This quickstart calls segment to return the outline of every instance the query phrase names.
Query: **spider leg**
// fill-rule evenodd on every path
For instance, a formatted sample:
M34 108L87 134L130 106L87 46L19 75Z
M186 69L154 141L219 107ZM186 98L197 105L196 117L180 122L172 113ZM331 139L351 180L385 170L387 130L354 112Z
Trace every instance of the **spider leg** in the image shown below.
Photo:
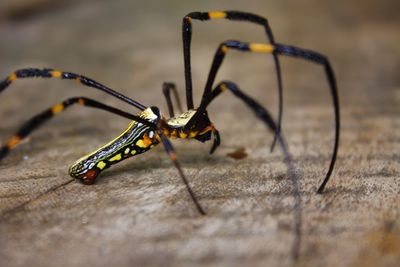
M170 83L164 82L162 87L163 93L166 99L170 117L174 117L174 110L170 93L172 91L180 113L184 112L183 111L181 104L180 99L178 92L174 83Z
M143 111L147 107L134 100L112 89L85 76L69 72L65 72L57 70L49 69L27 68L25 69L20 69L16 71L11 74L5 79L0 81L0 93L6 89L11 83L18 79L23 78L31 78L35 77L39 78L59 78L64 79L75 80L81 84L85 86L91 87L97 89L113 96Z
M292 256L294 260L297 260L299 256L301 237L301 216L302 218L301 201L298 180L292 158L290 154L285 140L281 132L277 131L278 126L274 121L268 111L253 99L242 92L242 90L234 83L227 81L223 81L217 85L217 86L203 103L200 109L205 109L215 98L223 92L229 90L237 97L244 101L247 106L252 109L256 116L264 122L269 129L277 135L277 142L281 147L288 170L288 177L292 185L295 202L294 210L295 212L295 228L294 226L295 239L292 248Z
M186 188L190 195L198 211L201 215L206 215L205 211L204 210L197 199L197 198L194 193L190 186L188 181L181 168L179 162L178 162L176 153L171 143L166 136L163 135L162 131L159 131L158 134L159 135L164 146L165 150L177 169L186 187Z
M243 101L251 109L252 109L256 116L264 122L269 129L277 135L277 141L281 148L284 155L284 160L288 169L288 177L292 185L295 202L294 210L295 212L295 228L294 226L295 239L292 248L292 256L294 260L298 259L301 239L301 216L302 218L301 201L298 180L292 158L290 154L285 140L283 137L281 132L277 131L278 126L274 121L268 111L252 98L243 93L241 89L234 83L227 81L223 81L217 85L217 86L211 93L205 101L204 99L202 106L197 110L203 110L218 96L223 92L229 90L237 97Z
M133 115L124 111L118 109L99 102L85 97L73 97L66 100L53 106L34 116L23 124L21 128L0 148L0 160L6 156L6 155L26 138L30 134L44 123L55 116L59 114L74 104L78 104L82 106L88 107L95 108L107 111L126 118L140 122L150 127L155 128L155 124L152 123L138 116Z
M319 187L316 193L322 193L332 173L336 161L339 142L340 120L339 100L334 72L327 58L323 55L310 50L299 48L293 46L278 44L273 45L261 43L246 43L238 41L226 41L220 45L215 55L209 75L210 84L213 84L218 70L221 65L228 50L231 49L247 52L268 53L275 53L293 57L303 58L304 59L324 66L325 71L330 88L333 102L335 118L335 138L332 155L328 170L323 181ZM200 107L207 106L206 102L209 101L209 97L204 93ZM201 108L198 109L201 113ZM278 127L277 130L279 132Z
M251 13L238 11L214 11L212 12L192 12L185 16L183 20L183 46L184 52L185 74L187 97L188 109L193 108L192 87L190 48L192 29L191 23L193 19L198 20L205 21L213 19L226 19L234 21L243 21L256 24L263 26L268 40L271 44L275 44L275 42L272 31L266 18ZM273 53L273 57L276 69L278 88L278 122L277 120L278 131L280 131L283 111L283 90L280 64L277 53ZM211 91L212 85L207 82L204 94L208 95ZM274 139L271 145L271 153L276 145L276 133Z

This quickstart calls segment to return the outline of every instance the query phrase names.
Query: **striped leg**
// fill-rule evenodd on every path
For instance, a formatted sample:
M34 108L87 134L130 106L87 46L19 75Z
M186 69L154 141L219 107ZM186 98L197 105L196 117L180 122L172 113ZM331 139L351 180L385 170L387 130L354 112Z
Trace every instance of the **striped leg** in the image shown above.
M268 111L253 99L242 92L236 84L227 81L219 84L217 86L203 103L202 108L206 108L212 101L224 91L230 91L237 97L244 101L247 106L254 111L255 115L264 122L269 129L277 135L277 142L281 146L288 169L288 178L292 184L295 203L294 212L295 210L295 225L294 229L295 239L292 248L292 256L294 260L298 260L301 238L301 218L302 214L300 194L298 180L292 158L288 150L286 142L281 132L277 131L278 126L274 121Z
M226 19L234 21L243 21L256 24L264 27L268 40L271 44L275 44L275 42L272 31L269 25L268 20L263 17L250 13L238 11L215 11L213 12L193 12L184 17L183 22L183 44L184 54L185 74L187 97L188 109L193 108L192 85L191 68L190 47L192 32L192 20L196 20L207 21L213 19ZM278 86L278 127L278 131L280 131L283 111L283 91L280 65L278 57L276 53L273 53L273 57L275 64ZM207 83L206 85L204 94L207 95L211 92L212 84ZM272 152L276 142L276 134L274 140L271 146L271 150Z
M78 105L104 110L126 118L140 122L150 127L155 128L155 125L144 119L110 106L106 105L94 100L88 98L82 97L74 97L57 104L34 116L25 123L23 125L16 133L16 134L9 139L4 146L0 147L0 160L6 156L6 155L26 138L30 134L44 123L69 107L74 104L80 104Z
M327 173L323 181L317 191L318 193L322 193L332 173L336 160L339 143L340 117L338 93L337 90L336 82L333 70L328 60L325 56L315 52L291 46L279 44L272 45L261 43L246 43L238 41L226 41L220 45L215 55L209 75L208 79L212 85L218 71L228 50L231 49L247 52L268 53L275 53L293 57L303 58L308 61L323 65L326 73L333 101L335 117L335 139L333 148L333 152ZM205 108L209 99L208 95L203 95L200 111Z
M173 92L176 103L181 114L183 111L181 104L180 99L178 92L174 83L169 83L165 82L164 84L163 82L163 89L162 87L163 93L166 99L169 112L170 118L174 117L174 110L170 93L171 91Z
M143 105L118 92L87 77L78 74L56 70L50 69L27 68L25 69L21 69L14 72L5 79L0 81L0 93L6 89L11 83L18 79L25 78L59 78L64 79L75 80L85 86L91 87L97 89L113 96L129 104L130 104L143 111L143 110L147 108Z
M187 189L187 190L197 209L201 215L206 215L205 211L204 210L197 199L197 198L194 193L190 186L188 181L181 168L179 162L178 162L176 153L171 143L166 136L163 135L162 131L159 131L158 135L159 135L166 151L170 158L173 162L179 173Z

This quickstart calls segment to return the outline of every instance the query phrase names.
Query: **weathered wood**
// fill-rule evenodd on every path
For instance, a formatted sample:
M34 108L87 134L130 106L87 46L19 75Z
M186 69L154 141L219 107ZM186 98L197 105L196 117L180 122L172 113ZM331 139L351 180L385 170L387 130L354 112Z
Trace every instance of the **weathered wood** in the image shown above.
M251 11L268 17L278 42L313 49L329 56L336 71L342 108L342 138L337 167L324 195L316 195L315 191L326 170L333 141L333 114L329 92L322 68L299 60L282 59L285 90L284 132L299 170L303 208L301 253L298 266L396 266L400 260L400 166L400 84L398 76L400 53L398 2L366 0L360 5L343 0L328 4L316 0L304 2L280 1L268 4L264 1L252 1L254 6L227 1L217 5L205 2L189 4L176 1L157 2L157 10L152 1L140 4L122 0L96 2L90 1L43 13L17 23L4 21L0 28L0 59L0 77L19 67L52 67L83 74L100 81L146 105L157 105L167 112L161 90L162 81L175 81L183 94L183 64L180 27L181 17L190 11L226 8ZM222 145L215 155L208 155L209 144L175 141L178 156L195 192L208 213L204 218L198 215L176 171L161 147L107 170L92 187L83 185L68 176L67 167L78 158L119 133L129 122L101 112L75 107L36 132L26 144L22 145L0 163L0 266L200 266L291 266L290 251L293 240L293 197L285 176L286 169L279 151L268 153L272 136L238 100L227 94L210 107L210 116L222 134ZM71 96L85 95L119 106L119 101L71 82L30 80L18 82L0 96L0 141L8 138L23 121L33 114ZM198 100L214 52L219 42L230 39L263 41L263 31L251 25L230 22L198 23L194 25L193 53L195 94ZM276 114L276 82L271 57L231 52L218 79L233 79ZM239 161L226 156L242 147L248 156ZM135 112L131 107L121 104L122 108Z

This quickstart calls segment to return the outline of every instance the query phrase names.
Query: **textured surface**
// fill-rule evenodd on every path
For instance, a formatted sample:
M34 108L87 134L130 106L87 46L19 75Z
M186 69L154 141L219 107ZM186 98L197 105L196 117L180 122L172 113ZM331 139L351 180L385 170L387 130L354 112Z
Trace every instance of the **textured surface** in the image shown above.
M0 26L0 72L2 77L17 68L34 66L58 68L83 74L100 81L147 105L156 105L167 111L160 89L163 81L175 81L183 97L183 61L181 49L180 22L184 14L196 10L235 9L255 12L269 19L278 42L309 48L328 55L336 72L342 105L342 138L337 167L324 195L316 195L315 191L327 167L333 136L332 106L322 68L299 60L282 58L285 89L284 132L299 170L303 209L300 266L393 266L400 261L400 155L400 82L398 71L400 67L399 6L398 1L364 1L362 6L342 0L323 4L319 1L252 1L254 6L228 1L198 1L194 3L177 1L136 3L127 0L74 3L57 9L38 9L30 16L14 21L3 20ZM174 142L183 167L208 214L205 218L198 215L174 168L161 147L106 170L94 186L86 186L71 180L67 173L68 165L115 136L126 127L128 121L97 111L76 107L50 122L0 163L0 266L111 266L199 266L291 266L290 250L293 239L293 198L285 177L285 168L279 149L270 155L268 147L273 138L245 107L230 95L224 95L210 108L211 118L222 133L222 146L212 157L207 154L210 144L182 141ZM102 94L66 81L19 81L0 96L0 140L6 140L26 118L70 96L89 96L134 112L132 108ZM215 48L225 39L264 41L263 29L247 24L218 21L194 24L193 53L195 94L198 100ZM271 56L231 53L218 78L234 80L276 114L276 84ZM225 155L245 146L246 158L237 161Z

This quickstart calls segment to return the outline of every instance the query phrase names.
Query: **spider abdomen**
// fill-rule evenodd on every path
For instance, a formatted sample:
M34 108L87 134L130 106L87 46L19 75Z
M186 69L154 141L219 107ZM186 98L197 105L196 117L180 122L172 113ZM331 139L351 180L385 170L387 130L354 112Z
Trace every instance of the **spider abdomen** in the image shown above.
M154 130L144 124L133 121L123 133L116 138L97 150L83 157L74 163L69 169L69 173L72 177L80 179L84 184L93 184L96 178L100 172L121 161L128 158L145 152L151 149L155 145L159 143L155 136Z

